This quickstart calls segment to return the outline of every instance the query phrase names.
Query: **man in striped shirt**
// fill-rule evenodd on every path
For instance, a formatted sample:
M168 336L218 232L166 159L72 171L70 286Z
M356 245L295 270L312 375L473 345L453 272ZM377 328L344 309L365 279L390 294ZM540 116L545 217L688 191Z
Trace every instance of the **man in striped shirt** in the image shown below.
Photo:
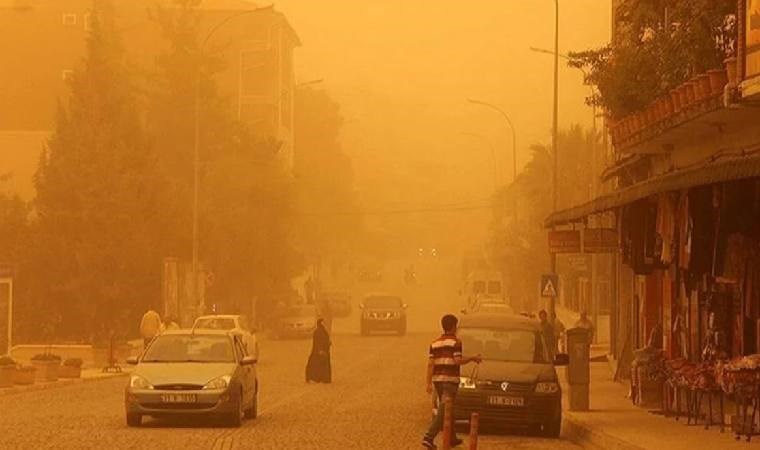
M431 395L435 387L439 406L430 426L423 439L423 447L430 449L435 449L434 439L443 426L444 414L443 400L447 395L454 402L460 382L460 366L471 362L480 363L481 359L480 355L468 358L464 358L462 354L462 344L456 335L458 320L454 315L445 315L441 320L443 334L430 344L427 377L427 392ZM450 443L452 447L463 443L453 434ZM454 431L454 427L452 422L452 434Z

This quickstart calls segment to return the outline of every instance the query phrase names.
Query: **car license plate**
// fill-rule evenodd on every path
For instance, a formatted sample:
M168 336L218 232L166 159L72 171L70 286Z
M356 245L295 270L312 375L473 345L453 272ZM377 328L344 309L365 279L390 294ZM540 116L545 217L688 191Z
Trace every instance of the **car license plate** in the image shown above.
M161 401L164 403L197 403L197 398L195 394L161 394Z
M489 405L498 406L509 406L520 407L524 406L524 398L520 397L495 396L490 396L488 400Z

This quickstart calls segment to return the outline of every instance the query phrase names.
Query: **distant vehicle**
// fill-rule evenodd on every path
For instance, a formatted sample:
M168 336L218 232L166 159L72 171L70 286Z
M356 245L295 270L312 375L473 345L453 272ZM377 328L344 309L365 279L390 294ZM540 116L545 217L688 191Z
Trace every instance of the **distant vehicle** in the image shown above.
M260 356L258 343L255 331L245 315L207 315L196 318L192 328L195 330L219 330L228 331L242 336L242 341L245 346L249 354L258 360Z
M383 280L383 276L381 271L376 269L364 269L359 271L358 276L358 280L364 282L379 282Z
M514 315L515 313L514 309L509 305L503 302L482 301L476 304L474 310L468 310L462 311L468 314L476 313L497 314L510 315Z
M507 316L500 314L474 314L463 316L459 322L458 335L461 339L465 356L482 354L483 362L471 371L463 370L453 412L456 421L467 421L473 412L479 412L481 425L507 428L526 428L554 438L559 437L562 417L562 394L555 367L568 364L568 354L558 354L552 362L543 341L538 323L534 320L519 316Z
M472 311L477 309L477 303L482 302L506 302L506 296L503 290L502 273L492 270L477 270L470 273L465 280L463 288L460 291L460 295L468 311Z
M130 357L127 362L135 366L125 390L125 408L127 425L131 427L141 426L144 416L158 417L175 416L214 416L222 418L229 425L239 427L245 418L255 418L257 414L258 383L255 366L257 359L247 354L239 335L222 331L202 330L172 330L157 336L149 345L141 357Z
M275 326L273 330L274 338L278 339L285 338L304 338L311 337L316 327L318 312L316 306L308 304L302 304L289 307L285 310L283 315L277 317Z
M352 308L351 301L351 297L347 292L337 291L329 291L321 294L322 299L329 306L331 315L338 318L347 317L351 314Z
M407 324L407 319L406 312L407 306L400 297L384 294L370 294L365 297L363 302L360 306L362 313L360 321L360 329L362 335L368 335L373 332L378 331L394 331L400 335L406 334Z

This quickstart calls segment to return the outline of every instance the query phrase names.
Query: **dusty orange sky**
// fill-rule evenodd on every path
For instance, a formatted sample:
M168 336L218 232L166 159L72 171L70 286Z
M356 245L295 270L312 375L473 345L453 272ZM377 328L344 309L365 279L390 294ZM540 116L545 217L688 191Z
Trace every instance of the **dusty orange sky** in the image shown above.
M489 155L476 140L461 136L462 131L485 134L502 151L510 153L511 137L501 118L491 111L466 103L466 97L475 97L498 104L512 116L518 135L518 166L526 161L529 143L548 140L550 136L552 97L552 57L529 51L530 46L552 48L554 2L547 0L471 0L466 2L450 0L277 0L274 7L285 13L305 44L297 52L297 73L300 81L325 78L324 85L342 105L347 121L344 140L359 169L368 160L436 160L457 165L465 154L475 159ZM569 0L561 3L561 52L601 45L610 38L610 4L609 0ZM561 71L561 124L590 123L591 112L582 102L589 89L583 85L580 73L563 65Z
M511 136L503 120L494 112L465 102L469 96L500 105L511 117L517 130L519 167L527 161L529 144L550 141L553 65L552 56L529 51L529 46L553 48L554 2L550 0L292 0L276 0L275 7L286 14L304 43L297 53L297 76L300 82L323 78L325 87L342 106L347 121L343 135L344 144L354 160L360 190L366 204L383 207L459 202L488 198L493 188L493 162L487 145L461 133L471 132L485 135L497 148L499 173L511 177ZM561 2L560 52L602 45L610 39L610 0L566 0ZM582 84L581 73L562 64L560 76L560 125L575 123L591 124L591 111L583 102L590 89Z

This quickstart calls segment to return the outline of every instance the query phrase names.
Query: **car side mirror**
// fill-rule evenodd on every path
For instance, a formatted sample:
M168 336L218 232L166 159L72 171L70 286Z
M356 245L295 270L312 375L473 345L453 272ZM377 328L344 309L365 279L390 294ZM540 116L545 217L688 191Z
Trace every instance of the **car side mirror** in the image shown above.
M252 356L245 356L241 361L241 365L246 366L251 365L255 365L257 362L257 358L256 358Z
M362 309L366 308L365 307L365 306L362 302L360 305L359 303L359 308Z
M126 359L126 363L130 365L137 365L139 361L138 357L134 356L131 356Z
M407 309L409 305L407 304L403 304L402 307L403 309Z
M554 366L565 366L569 365L569 356L568 354L560 353L555 356L553 363Z

